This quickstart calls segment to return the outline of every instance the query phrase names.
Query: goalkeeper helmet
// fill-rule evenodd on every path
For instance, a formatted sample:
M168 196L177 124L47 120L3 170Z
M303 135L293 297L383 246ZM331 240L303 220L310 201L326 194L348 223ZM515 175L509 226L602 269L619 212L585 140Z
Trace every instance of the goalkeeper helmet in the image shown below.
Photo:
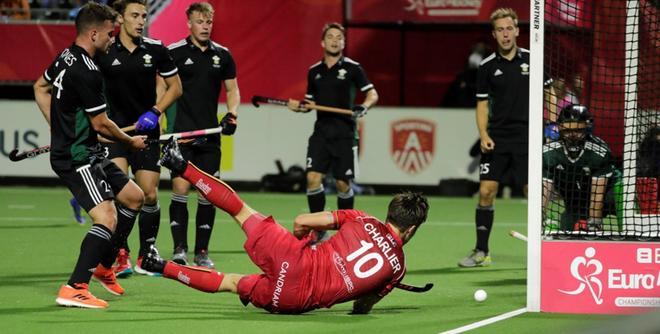
M572 159L576 159L581 154L592 127L593 119L587 107L581 105L571 104L564 107L561 111L557 121L559 125L560 141L565 148L568 154Z

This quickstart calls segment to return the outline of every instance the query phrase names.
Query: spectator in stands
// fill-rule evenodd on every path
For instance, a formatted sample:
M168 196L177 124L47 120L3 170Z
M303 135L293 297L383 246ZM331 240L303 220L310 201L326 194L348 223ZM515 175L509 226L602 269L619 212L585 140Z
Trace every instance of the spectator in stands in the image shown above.
M30 9L28 0L0 0L0 17L4 20L5 19L18 20L29 20L31 17Z
M479 42L472 47L472 51L468 58L464 69L459 73L450 86L442 101L441 106L446 107L457 107L474 108L477 102L476 95L477 70L481 62L489 52L485 43Z

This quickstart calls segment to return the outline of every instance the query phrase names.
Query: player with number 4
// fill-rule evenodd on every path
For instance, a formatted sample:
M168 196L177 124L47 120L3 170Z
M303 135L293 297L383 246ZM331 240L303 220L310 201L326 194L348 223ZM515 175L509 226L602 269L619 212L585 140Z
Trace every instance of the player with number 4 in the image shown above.
M250 303L273 313L300 313L349 301L354 300L353 312L359 314L369 313L374 304L390 292L402 280L406 271L402 246L412 238L420 225L426 220L429 207L426 198L417 193L404 193L396 195L389 205L385 223L364 212L356 210L340 210L299 215L295 220L293 233L286 230L271 217L266 217L245 204L234 190L222 181L201 171L193 164L183 159L176 143L172 141L164 149L161 164L177 173L194 185L210 202L232 216L245 233L247 237L244 247L253 262L263 270L263 274L243 275L217 272L203 268L186 266L163 260L150 252L143 260L144 269L162 273L164 277L179 281L195 289L206 292L232 292L238 294L244 304ZM313 231L339 230L324 243L311 245Z

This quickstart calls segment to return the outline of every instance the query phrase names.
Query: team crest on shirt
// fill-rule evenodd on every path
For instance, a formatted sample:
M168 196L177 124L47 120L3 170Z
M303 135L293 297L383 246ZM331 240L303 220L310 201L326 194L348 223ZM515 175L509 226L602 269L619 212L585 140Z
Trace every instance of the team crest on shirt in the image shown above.
M152 65L151 61L153 57L151 55L147 54L146 53L143 57L144 61L144 66L147 67L151 67L153 64Z
M435 146L435 132L436 126L435 122L419 119L403 119L391 123L391 156L396 166L405 172L412 175L420 173L429 166L433 159Z
M340 69L339 68L338 73L337 79L344 80L345 78L345 74L346 76L347 72L345 69Z
M526 63L524 63L520 65L521 69L521 74L525 75L529 75L529 68L530 66Z
M212 57L213 63L212 67L213 66L215 68L219 68L220 66L220 62L221 58L219 56L215 55Z

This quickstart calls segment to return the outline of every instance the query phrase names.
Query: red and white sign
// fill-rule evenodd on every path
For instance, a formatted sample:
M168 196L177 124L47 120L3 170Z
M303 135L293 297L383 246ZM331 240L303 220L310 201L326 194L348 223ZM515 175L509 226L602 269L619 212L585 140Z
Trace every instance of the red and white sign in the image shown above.
M542 241L541 298L541 311L546 312L571 313L600 313L605 314L638 313L660 308L660 243L598 242L570 241Z
M404 119L391 123L391 155L397 167L409 174L416 174L422 171L429 165L433 158L435 145L435 123L431 121L419 119Z

